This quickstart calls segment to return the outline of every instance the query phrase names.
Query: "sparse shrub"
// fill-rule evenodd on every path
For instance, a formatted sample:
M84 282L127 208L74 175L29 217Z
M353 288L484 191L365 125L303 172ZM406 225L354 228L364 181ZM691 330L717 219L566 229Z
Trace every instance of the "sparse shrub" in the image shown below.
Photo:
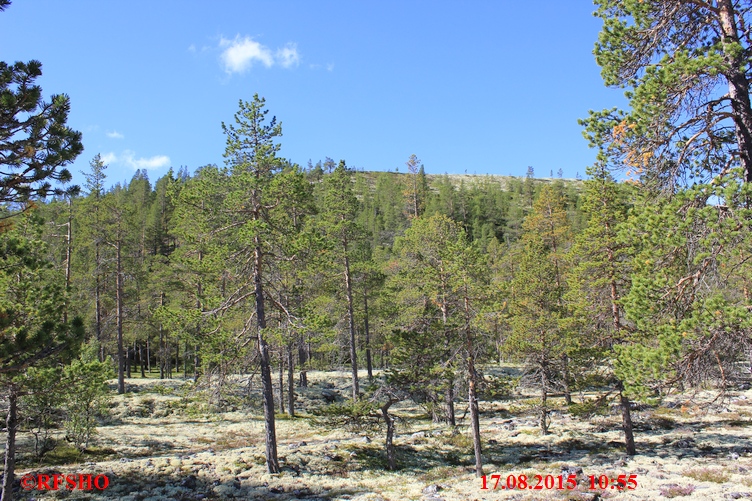
M609 415L609 409L605 399L599 399L590 399L586 400L581 403L574 403L569 406L569 413L574 417L584 419L588 419L596 415Z
M730 480L731 476L728 472L720 469L708 468L705 467L701 468L696 468L684 471L683 475L694 479L698 481L703 481L719 483L724 483Z
M479 398L486 400L496 400L510 398L517 389L520 377L504 376L495 376L491 375L483 378L479 386Z
M455 447L464 450L472 449L473 445L472 439L469 434L461 433L453 433L449 435L442 435L440 441L443 445Z
M136 413L139 417L150 417L154 410L155 401L151 398L142 398L138 404L138 407Z
M61 421L63 393L49 390L58 385L62 377L62 371L59 367L45 368L41 369L30 367L23 377L27 393L21 396L19 404L21 410L20 414L24 417L24 423L34 437L35 447L35 455L38 459L54 448L55 442L51 437L52 430L57 427L57 423Z
M173 394L173 389L163 384L159 383L154 385L150 388L150 392L151 392L164 396Z
M88 446L89 441L96 431L97 419L108 411L108 405L111 395L105 381L113 376L111 366L107 363L96 360L88 361L75 360L63 369L63 376L65 383L65 390L64 408L66 412L65 427L68 437L81 452Z
M692 485L680 486L676 484L668 484L666 485L660 486L659 490L661 495L665 497L670 498L692 495L696 487Z
M431 483L439 481L445 481L452 478L463 476L465 473L464 469L453 466L439 466L431 469L422 475L420 476L420 480L427 483Z
M109 411L110 391L105 381L113 375L109 364L100 362L95 359L86 361L82 360L75 360L65 367L54 367L42 369L29 368L24 376L27 392L22 398L21 403L29 430L35 436L35 455L39 458L56 446L50 436L52 430L62 421L67 434L66 439L74 444L79 451L84 451L94 433L99 419Z
M676 428L676 421L668 416L656 416L654 413L646 422L644 426L650 429L659 429L670 430Z

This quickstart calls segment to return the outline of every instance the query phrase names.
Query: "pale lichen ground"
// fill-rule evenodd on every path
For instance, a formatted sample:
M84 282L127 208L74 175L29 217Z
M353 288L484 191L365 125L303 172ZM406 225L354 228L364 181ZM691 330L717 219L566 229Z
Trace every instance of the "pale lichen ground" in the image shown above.
M465 420L456 435L449 427L416 420L408 428L399 428L396 441L401 469L395 472L384 471L383 435L320 428L307 413L293 420L282 417L276 421L282 474L267 475L264 460L264 424L258 411L211 412L190 397L183 382L133 379L128 382L133 392L114 398L111 418L100 429L95 445L106 452L102 460L56 466L36 466L22 461L17 473L19 477L27 473L88 473L109 475L111 485L103 492L20 492L21 499L213 500L218 499L383 501L388 500L594 500L652 500L676 497L688 500L752 499L752 390L731 392L729 398L706 405L709 394L690 400L685 396L667 400L670 406L634 412L639 453L634 459L625 456L619 416L597 417L590 420L575 419L565 412L553 412L551 434L541 437L533 413L519 400L483 403L481 424L486 475L499 474L505 480L508 475L558 475L567 469L581 468L580 483L576 490L481 490L481 480L474 476L472 449ZM311 388L297 390L301 412L325 403L320 393L325 380L343 395L348 395L348 381L346 373L310 373ZM588 475L616 477L621 474L636 474L637 488L629 491L589 489ZM415 415L420 409L406 405L395 407L396 414ZM20 434L21 447L28 450L30 436ZM457 408L461 417L465 406L460 403Z

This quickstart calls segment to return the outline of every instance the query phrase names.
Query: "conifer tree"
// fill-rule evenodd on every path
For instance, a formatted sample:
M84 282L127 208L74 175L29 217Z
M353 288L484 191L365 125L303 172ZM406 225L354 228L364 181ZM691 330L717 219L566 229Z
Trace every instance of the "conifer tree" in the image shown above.
M644 176L643 180L670 192L684 179L694 177L705 183L724 171L725 162L731 159L742 167L741 175L744 182L752 181L752 106L750 102L750 67L748 60L750 41L747 32L752 12L748 3L729 0L684 2L675 0L640 1L624 0L598 0L596 15L604 21L594 52L606 85L626 88L630 111L605 110L590 113L588 135L595 144L608 144L615 165L623 165Z
M85 251L78 254L89 258L86 264L87 277L93 276L94 308L94 332L99 352L99 360L104 361L103 317L102 308L103 280L104 271L103 252L104 236L102 230L102 222L104 216L102 202L105 192L104 184L106 177L105 171L108 167L102 160L99 153L90 162L90 171L83 174L86 180L84 187L87 192L79 213L80 225L85 244L81 246Z
M359 388L356 337L353 275L351 265L354 250L363 236L362 230L358 225L356 219L358 208L358 202L354 195L351 173L347 168L344 161L340 161L337 167L324 179L325 187L321 220L326 235L333 241L334 262L339 262L342 269L342 273L347 310L347 317L352 377L352 398L356 401L359 397Z
M465 233L458 224L442 215L414 218L413 225L394 243L400 257L393 267L397 273L391 276L389 286L398 293L396 299L402 311L397 330L392 338L395 345L395 360L399 368L391 373L390 382L405 389L416 398L427 403L429 410L434 411L435 393L442 390L445 395L447 422L455 427L454 405L456 372L457 367L464 367L468 386L468 401L476 465L476 475L482 476L482 466L477 389L478 376L475 365L476 314L484 297L478 255L468 244Z
M0 233L0 326L0 385L8 398L8 412L6 420L6 436L2 500L12 500L16 445L15 441L18 424L17 404L24 387L18 377L29 366L42 366L57 358L71 356L76 353L84 336L83 321L77 316L67 322L63 321L66 294L64 274L53 268L47 259L45 243L41 239L41 220L32 208L21 207L26 214L15 219L12 227L5 227Z
M269 280L274 277L270 269L283 254L279 249L287 245L287 240L295 237L293 219L301 216L296 207L308 206L301 198L305 195L305 176L297 166L291 166L276 155L281 146L275 140L283 133L275 117L267 121L264 99L255 94L251 102L240 101L234 125L222 125L227 139L224 157L229 171L227 195L224 199L222 208L228 223L214 230L216 235L226 235L231 230L234 238L226 240L231 253L228 262L233 274L230 278L233 287L224 294L223 301L218 310L231 310L248 298L253 298L253 314L245 320L243 332L249 331L252 326L260 360L266 436L266 466L270 473L279 473L277 451L270 350L267 338L267 307L276 308L285 311L285 307L271 293Z
M563 201L553 188L546 184L541 190L533 206L533 212L524 220L519 252L509 256L517 261L514 277L509 287L511 332L506 344L526 365L538 382L541 394L540 413L540 425L542 433L548 433L548 395L557 384L561 385L566 397L570 390L569 356L572 343L562 322L566 315L566 309L563 299L565 288L565 266L564 257L569 239L569 227Z
M623 189L619 188L601 162L587 171L591 178L586 181L583 208L589 218L586 228L578 236L570 251L573 266L568 275L569 288L567 296L572 313L573 328L582 334L583 347L588 359L601 361L598 366L605 365L610 371L606 378L618 392L627 454L632 455L636 453L631 415L631 402L622 382L613 376L614 346L624 343L628 328L620 300L630 288L630 247L619 236L620 226L626 221L628 208Z

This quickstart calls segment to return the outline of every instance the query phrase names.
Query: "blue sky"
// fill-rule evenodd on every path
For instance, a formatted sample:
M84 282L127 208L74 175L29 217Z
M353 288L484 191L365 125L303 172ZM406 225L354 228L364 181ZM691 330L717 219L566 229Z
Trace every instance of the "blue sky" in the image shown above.
M191 172L208 163L222 164L225 141L220 122L231 123L240 99L250 100L255 92L266 98L267 108L283 124L281 155L302 165L329 157L359 169L404 171L408 156L416 153L429 173L524 175L529 165L540 178L562 169L565 177L581 176L596 157L583 138L577 121L590 110L625 105L621 90L604 88L591 51L601 25L590 2L544 0L532 3L506 0L470 1L224 1L16 0L0 17L0 61L39 59L44 66L40 82L47 100L52 93L67 93L71 99L70 125L83 133L85 151L70 168L79 184L92 156L99 153L109 161L109 182L130 180L136 168L146 168L153 182L171 167L187 166Z

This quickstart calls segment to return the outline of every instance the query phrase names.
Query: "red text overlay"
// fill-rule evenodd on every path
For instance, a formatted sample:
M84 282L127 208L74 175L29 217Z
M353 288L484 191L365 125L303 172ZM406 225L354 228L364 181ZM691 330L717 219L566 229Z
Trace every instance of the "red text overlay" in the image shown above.
M60 474L42 474L28 473L20 478L21 488L27 491L36 490L48 491L51 490L61 490L102 491L108 487L110 482L107 475L79 474L70 474L66 475Z

